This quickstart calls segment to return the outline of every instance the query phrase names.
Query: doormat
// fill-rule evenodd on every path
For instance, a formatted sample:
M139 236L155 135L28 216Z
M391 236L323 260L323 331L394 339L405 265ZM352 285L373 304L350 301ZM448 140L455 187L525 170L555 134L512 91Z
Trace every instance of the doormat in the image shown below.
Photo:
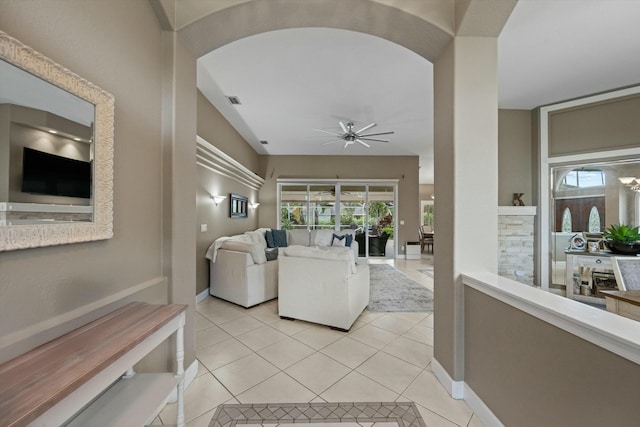
M356 402L346 403L322 403L250 404L225 404L218 406L208 427L233 427L240 423L245 427L251 426L255 427L267 424L290 424L301 423L308 427L313 424L317 427L330 423L344 423L346 427L360 427L358 423L374 423L381 427L427 427L414 402L386 402L372 403Z

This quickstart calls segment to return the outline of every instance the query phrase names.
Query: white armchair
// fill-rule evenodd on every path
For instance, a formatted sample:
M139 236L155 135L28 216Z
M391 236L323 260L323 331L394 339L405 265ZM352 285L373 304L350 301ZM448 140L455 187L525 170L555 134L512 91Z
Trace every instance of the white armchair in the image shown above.
M327 325L336 329L349 330L355 321L369 303L369 266L365 264L355 264L352 252L347 248L327 248L292 246L283 250L279 257L278 300L279 316L286 318L292 318Z

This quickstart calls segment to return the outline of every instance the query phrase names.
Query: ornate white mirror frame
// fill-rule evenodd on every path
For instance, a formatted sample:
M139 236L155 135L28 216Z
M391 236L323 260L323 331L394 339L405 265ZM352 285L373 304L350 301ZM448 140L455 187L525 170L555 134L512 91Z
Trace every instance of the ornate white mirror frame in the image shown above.
M90 103L95 106L94 151L92 190L93 217L91 222L54 223L50 224L25 224L0 226L0 251L4 251L108 239L113 237L113 145L114 123L114 99L112 95L8 35L0 30L0 59L5 61L46 81Z

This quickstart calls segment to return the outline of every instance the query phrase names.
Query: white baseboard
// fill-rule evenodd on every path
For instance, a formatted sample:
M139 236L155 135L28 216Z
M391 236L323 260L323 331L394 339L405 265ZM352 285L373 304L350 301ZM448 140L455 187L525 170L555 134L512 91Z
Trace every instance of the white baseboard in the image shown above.
M455 381L450 377L448 373L434 357L431 364L433 373L449 394L455 399L464 399L464 381Z
M436 359L432 359L431 365L433 373L449 394L455 399L463 399L485 427L505 427L491 410L473 390L463 381L454 381L448 373Z
M205 299L209 296L209 287L208 287L196 296L196 304L197 304Z
M475 415L482 423L486 427L504 427L504 426L491 410L473 390L464 382L464 399L468 406L471 408Z
M189 386L196 376L198 372L199 366L196 358L191 365L185 370L184 388L185 392ZM170 394L167 399L167 403L175 403L177 400L177 390L175 387Z

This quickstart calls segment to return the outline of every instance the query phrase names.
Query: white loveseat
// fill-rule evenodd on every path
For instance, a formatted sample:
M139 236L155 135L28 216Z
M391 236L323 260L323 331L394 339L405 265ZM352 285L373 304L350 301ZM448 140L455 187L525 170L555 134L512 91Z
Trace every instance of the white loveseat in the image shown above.
M218 238L208 249L206 256L210 261L209 294L245 307L250 307L278 297L278 278L279 260L268 261L265 252L267 245L265 233L271 229L262 228L239 235ZM335 231L331 230L286 230L287 245L322 246L331 246L333 235L353 234L352 230ZM351 250L356 258L358 253L358 243L353 239Z
M307 247L294 245L283 249L279 257L278 302L278 309L280 317L297 319L327 325L340 330L349 330L369 302L370 283L369 268L368 264L356 264L354 255L348 248L332 247Z

